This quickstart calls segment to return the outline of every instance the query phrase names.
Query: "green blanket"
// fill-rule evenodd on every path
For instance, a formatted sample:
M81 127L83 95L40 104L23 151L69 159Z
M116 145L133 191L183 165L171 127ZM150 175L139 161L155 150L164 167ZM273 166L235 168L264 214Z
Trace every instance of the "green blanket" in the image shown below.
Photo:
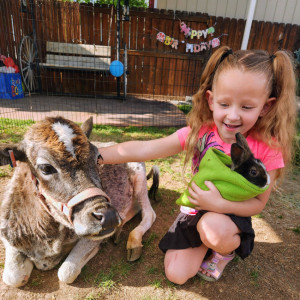
M244 201L260 194L267 190L268 186L262 188L258 187L247 180L240 174L230 169L230 166L232 162L229 156L215 148L211 147L207 151L200 163L198 172L194 175L189 184L190 185L193 180L202 190L208 190L207 186L204 183L204 181L212 181L219 191L223 198L232 201ZM177 204L194 208L196 206L189 202L187 197L190 196L187 188L176 202Z

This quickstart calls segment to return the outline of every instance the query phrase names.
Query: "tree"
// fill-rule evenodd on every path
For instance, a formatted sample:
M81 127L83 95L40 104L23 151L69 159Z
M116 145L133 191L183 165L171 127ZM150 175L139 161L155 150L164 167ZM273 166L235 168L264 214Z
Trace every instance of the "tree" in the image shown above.
M89 3L93 3L102 4L115 5L117 4L117 0L62 0L65 2L70 2ZM146 0L129 0L129 6L132 7L142 7L147 8L148 6L148 1ZM120 0L120 4L123 6L125 0Z

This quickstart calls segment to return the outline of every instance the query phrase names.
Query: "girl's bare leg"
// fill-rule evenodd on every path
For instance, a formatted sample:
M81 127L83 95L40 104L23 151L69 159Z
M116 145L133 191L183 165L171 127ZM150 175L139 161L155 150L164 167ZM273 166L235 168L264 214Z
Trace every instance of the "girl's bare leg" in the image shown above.
M178 284L183 284L189 279L195 276L199 270L201 264L206 253L208 249L203 243L200 247L190 248L179 250L175 250L171 249L166 252L164 263L166 277L172 282Z
M239 247L241 240L239 235L240 231L239 229L227 215L210 212L208 212L200 219L197 225L197 229L200 235L201 241L205 244L207 248L210 248L215 251L224 256L228 255L237 248ZM217 266L221 272L229 262L220 260ZM200 268L201 272L206 275L210 275L205 271Z

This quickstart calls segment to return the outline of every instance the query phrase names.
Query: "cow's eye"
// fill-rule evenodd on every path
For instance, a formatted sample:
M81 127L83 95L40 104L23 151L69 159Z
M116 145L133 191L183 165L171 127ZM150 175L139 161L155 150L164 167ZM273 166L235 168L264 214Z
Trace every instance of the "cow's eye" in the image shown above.
M52 174L57 173L57 171L52 165L48 164L42 164L38 166L38 167L44 175L48 175Z

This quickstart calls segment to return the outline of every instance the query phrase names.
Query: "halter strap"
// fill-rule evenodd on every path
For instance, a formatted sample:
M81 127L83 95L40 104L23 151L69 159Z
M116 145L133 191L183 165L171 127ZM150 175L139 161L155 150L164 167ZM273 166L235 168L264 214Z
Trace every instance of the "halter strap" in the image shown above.
M74 196L66 203L61 202L55 199L49 195L44 191L40 191L39 187L38 189L39 182L36 177L32 174L32 178L35 183L36 186L39 194L39 197L43 205L50 214L50 211L45 202L45 199L49 201L59 210L65 214L69 222L73 225L72 218L71 218L73 210L73 207L90 198L97 196L101 196L105 197L110 203L110 200L107 194L100 189L96 187L92 187L85 190Z
M8 150L10 161L10 166L13 168L17 166L15 157L13 151L14 150Z

